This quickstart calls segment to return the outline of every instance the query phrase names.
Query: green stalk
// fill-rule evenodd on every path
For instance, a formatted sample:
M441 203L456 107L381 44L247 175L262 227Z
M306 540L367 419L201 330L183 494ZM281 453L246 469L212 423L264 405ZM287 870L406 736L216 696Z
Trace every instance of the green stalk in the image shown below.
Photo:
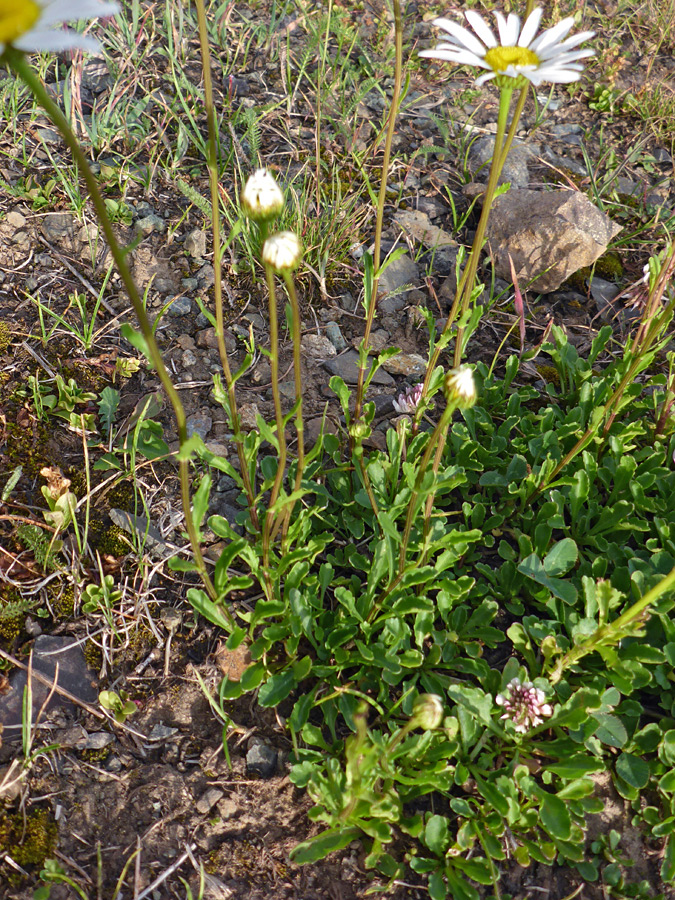
M576 664L583 657L594 652L601 646L612 646L617 644L625 637L629 636L626 630L644 620L648 615L649 608L655 604L666 592L675 589L675 567L670 573L610 624L603 625L583 643L572 648L559 659L550 677L551 684L555 684L559 682L565 670Z
M400 0L393 0L395 35L395 72L393 94L390 108L382 162L382 174L377 206L373 260L374 273L371 296L368 300L365 332L359 348L359 371L355 404L354 421L359 421L363 403L364 386L371 332L377 305L377 295L380 275L381 243L388 173L393 139L400 100L402 84L403 58L403 32Z
M174 411L179 441L181 448L188 440L185 410L164 364L140 295L127 264L125 254L118 244L98 185L85 156L63 113L49 95L43 84L21 52L7 46L1 59L25 82L58 130L70 150L87 187L105 238L133 307L153 365ZM189 460L179 456L179 472L182 504L185 518L185 524L197 568L207 591L212 600L217 601L217 595L206 568L191 510L189 476ZM230 620L230 613L224 611Z
M283 271L283 276L290 300L292 313L292 333L295 399L297 404L296 414L297 456L294 490L296 492L300 490L304 471L304 460L305 456L303 408L301 369L301 348L300 311L293 276L289 271ZM284 531L284 539L286 534L295 502L293 500L289 505L285 516Z
M412 526L417 509L418 495L432 455L439 445L443 444L457 404L449 401L428 442L425 452L419 467L414 488L410 500L407 512L405 526L399 554L399 576L404 572L406 557ZM435 473L438 467L436 463Z
M254 493L245 456L234 385L227 355L224 337L222 290L220 207L217 159L217 129L214 106L210 66L210 57L204 0L196 0L196 4L204 85L204 99L208 130L208 152L207 163L209 178L212 219L215 312L216 316L216 335L220 360L225 378L234 439L240 466L240 471L253 527L258 531L259 525Z
M500 103L493 156L481 214L468 260L458 286L453 304L442 332L433 351L425 374L422 391L422 401L426 397L432 375L438 363L442 351L448 342L450 333L459 312L463 315L468 307L473 288L492 203L501 173L517 127L517 123L527 95L527 87L522 90L508 134L505 140L506 128L513 87L502 87L500 94ZM457 333L454 356L454 367L461 361L461 348L463 328L459 328ZM419 409L424 410L424 403L420 402Z
M278 323L274 269L270 266L265 264L265 269L269 298L270 352L271 379L279 450L278 455L278 465L263 526L262 538L263 552L263 568L265 572L269 572L269 565L272 530L276 516L273 508L279 496L284 476L287 456L283 413L279 388L279 366Z

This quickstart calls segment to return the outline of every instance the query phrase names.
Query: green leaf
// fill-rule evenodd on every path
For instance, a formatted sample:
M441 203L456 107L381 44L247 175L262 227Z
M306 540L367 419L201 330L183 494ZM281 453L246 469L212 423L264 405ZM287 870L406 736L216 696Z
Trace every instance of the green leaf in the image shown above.
M450 842L449 825L447 817L439 815L432 815L428 820L425 827L424 842L429 849L439 857L443 857L447 850Z
M345 848L352 840L360 835L360 830L354 826L349 828L340 828L327 830L306 841L302 842L292 849L289 855L291 860L297 864L313 863L326 857L331 853Z
M232 619L222 610L220 606L213 602L203 589L191 588L187 592L187 598L197 612L204 616L207 620L229 632L232 627Z
M619 776L630 785L641 790L648 784L650 776L650 769L649 765L645 760L630 753L623 752L618 758L616 762L616 771Z
M565 574L571 570L576 563L578 558L578 550L575 541L571 538L565 538L554 545L544 559L543 564L546 574L550 576L560 576Z
M120 332L123 338L127 341L144 356L146 360L152 368L150 351L145 337L140 332L135 330L129 323L123 323L120 328Z
M542 824L545 829L553 838L564 841L569 839L571 835L571 820L569 811L566 803L557 796L542 790L539 794L539 797L541 802L540 817Z
M101 391L98 403L99 414L104 430L104 435L106 438L109 436L115 421L117 410L119 406L121 395L119 391L108 386Z
M573 605L576 603L578 594L574 585L555 577L551 577L546 570L542 562L534 552L518 565L518 571L545 587L551 592L551 594L569 605Z
M288 670L271 677L265 684L261 686L258 697L259 704L264 707L274 707L288 696L297 684L296 679L292 670Z
M203 474L200 484L192 499L192 519L194 527L201 540L201 525L208 509L212 480L210 474Z

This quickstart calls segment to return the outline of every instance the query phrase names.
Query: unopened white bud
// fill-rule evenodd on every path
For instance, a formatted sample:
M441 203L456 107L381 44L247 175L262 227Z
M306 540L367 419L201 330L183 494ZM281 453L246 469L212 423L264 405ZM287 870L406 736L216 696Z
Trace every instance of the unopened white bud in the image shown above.
M265 241L262 251L262 262L278 272L286 272L294 270L300 264L303 252L301 243L295 232L285 231L273 235Z
M283 209L285 201L282 191L271 173L265 167L257 170L249 177L241 194L240 201L244 214L255 221L268 221L277 217Z
M445 378L444 386L446 395L448 402L453 402L458 408L463 409L471 407L475 404L477 397L477 392L472 370L469 366L463 365L450 371Z

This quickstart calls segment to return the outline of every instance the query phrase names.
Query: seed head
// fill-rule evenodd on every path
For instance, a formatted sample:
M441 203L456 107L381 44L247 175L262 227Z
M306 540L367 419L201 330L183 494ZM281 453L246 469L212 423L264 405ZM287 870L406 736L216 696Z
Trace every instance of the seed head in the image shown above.
M442 701L440 697L434 694L420 694L414 702L410 724L413 727L419 727L425 730L434 730L439 726L443 718L444 709Z

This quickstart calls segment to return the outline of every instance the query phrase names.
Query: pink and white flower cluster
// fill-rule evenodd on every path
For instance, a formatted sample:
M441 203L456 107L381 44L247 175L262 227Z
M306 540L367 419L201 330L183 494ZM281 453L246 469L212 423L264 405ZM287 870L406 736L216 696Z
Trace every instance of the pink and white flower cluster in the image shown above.
M553 710L550 704L546 702L546 696L543 690L537 688L529 681L521 683L520 678L513 678L503 694L498 694L495 700L496 704L504 709L501 719L509 719L514 722L515 730L520 733L526 733L533 728L544 723L544 718L552 715Z

